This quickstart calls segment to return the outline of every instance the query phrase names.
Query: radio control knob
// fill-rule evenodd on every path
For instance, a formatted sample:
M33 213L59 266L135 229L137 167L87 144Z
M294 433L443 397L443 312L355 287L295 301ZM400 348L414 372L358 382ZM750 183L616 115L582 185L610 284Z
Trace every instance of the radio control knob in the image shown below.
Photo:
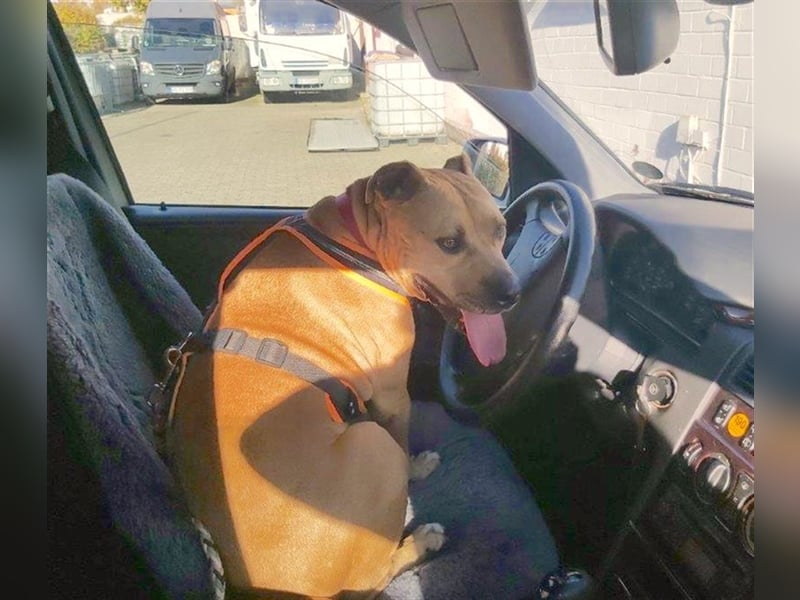
M755 528L754 519L755 515L754 504L754 496L750 496L745 503L742 508L741 512L739 533L744 547L746 551L750 556L754 556L755 540L754 532Z
M694 440L683 447L681 454L684 464L688 467L693 467L703 450L703 444L698 440Z
M723 499L727 494L731 488L732 476L731 468L729 460L724 455L716 454L705 458L700 462L695 475L695 486L699 498L705 502L710 503L716 503Z

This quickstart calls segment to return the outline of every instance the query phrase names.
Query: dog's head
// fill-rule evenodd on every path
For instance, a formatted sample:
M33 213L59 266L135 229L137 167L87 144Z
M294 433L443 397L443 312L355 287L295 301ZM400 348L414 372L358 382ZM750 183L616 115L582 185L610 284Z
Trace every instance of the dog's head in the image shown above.
M443 169L423 169L405 161L386 164L369 179L366 187L365 202L372 207L379 227L375 251L384 268L410 295L432 303L448 318L461 320L477 357L484 365L498 362L505 355L505 337L500 313L514 305L520 296L520 283L501 253L505 238L505 221L492 197L473 174L467 157L463 154L447 160Z

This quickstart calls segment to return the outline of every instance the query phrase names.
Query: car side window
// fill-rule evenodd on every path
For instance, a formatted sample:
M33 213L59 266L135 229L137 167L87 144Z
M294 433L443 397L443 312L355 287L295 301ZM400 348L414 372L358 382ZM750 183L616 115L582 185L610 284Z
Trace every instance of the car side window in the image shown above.
M288 3L272 0L234 1L201 4L206 8L178 13L174 2L152 2L146 11L123 12L112 7L98 13L89 4L54 4L93 98L137 204L306 207L395 160L409 160L423 167L441 167L473 138L504 141L506 128L457 85L433 79L418 56L381 31L344 12L314 0ZM498 169L507 178L507 162L474 151L476 174ZM482 180L498 198L504 188L495 174Z

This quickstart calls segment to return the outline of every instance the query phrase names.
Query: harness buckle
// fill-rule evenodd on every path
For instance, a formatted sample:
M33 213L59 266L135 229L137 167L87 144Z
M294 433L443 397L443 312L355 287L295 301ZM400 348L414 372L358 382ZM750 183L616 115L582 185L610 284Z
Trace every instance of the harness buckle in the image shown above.
M283 365L288 354L288 347L276 339L266 338L262 340L254 358L258 361L274 367L279 368Z
M212 346L212 350L221 350L225 352L236 354L240 352L248 338L247 334L239 330L229 329L219 331L214 338Z
M154 383L146 402L151 410L151 420L154 431L157 437L157 442L161 442L167 423L170 409L172 385L180 365L184 353L194 334L190 332L179 344L168 347L163 353L163 357L166 367L164 376L158 381Z

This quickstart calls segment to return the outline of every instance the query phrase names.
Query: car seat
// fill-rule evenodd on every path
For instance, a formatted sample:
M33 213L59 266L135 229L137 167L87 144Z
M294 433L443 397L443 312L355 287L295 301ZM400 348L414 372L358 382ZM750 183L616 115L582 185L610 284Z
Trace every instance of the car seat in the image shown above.
M47 178L48 507L52 597L108 598L235 598L237 590L225 589L224 573L210 536L192 519L176 481L156 450L146 399L158 373L161 350L198 326L202 317L184 290L122 215L83 182L61 173ZM589 598L590 580L581 573L561 568L555 545L529 489L503 450L488 432L456 422L437 404L418 400L413 403L410 445L413 452L432 448L440 453L443 463L428 479L411 483L407 526L434 521L444 524L449 541L443 549L421 565L396 577L379 597L383 600Z
M48 525L53 597L88 598L114 597L149 598L213 597L214 589L207 556L169 470L157 454L150 429L146 398L153 381L159 349L183 332L194 328L202 317L183 290L121 216L86 185L66 175L50 175L47 181L47 231Z

